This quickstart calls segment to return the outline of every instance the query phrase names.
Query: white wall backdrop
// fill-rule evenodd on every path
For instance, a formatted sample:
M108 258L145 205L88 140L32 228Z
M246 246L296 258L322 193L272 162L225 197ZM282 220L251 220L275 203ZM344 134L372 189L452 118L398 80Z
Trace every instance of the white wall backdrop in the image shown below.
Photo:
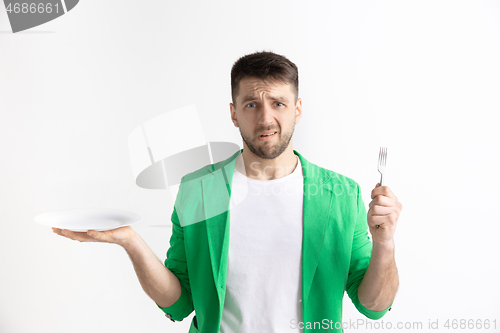
M380 145L389 147L386 183L404 205L396 233L396 258L400 276L400 287L392 310L381 320L388 324L421 322L426 333L430 321L439 321L440 332L447 319L496 320L496 327L476 331L500 331L499 237L500 137L498 129L500 108L500 1L217 1L107 1L83 0L69 13L53 21L12 35L4 6L0 10L0 332L187 332L191 317L172 324L142 290L126 252L117 245L75 242L53 234L50 228L36 224L32 218L43 212L78 207L110 207L136 212L145 219L133 227L164 261L171 232L169 225L173 202L167 190L145 190L134 185L127 144L129 132L150 118L195 103L208 140L242 142L239 133L230 120L230 68L244 54L264 50L283 54L297 64L304 114L295 131L293 146L311 162L351 177L361 185L366 206L370 201L370 192L379 180L376 164ZM346 296L344 303L344 321L363 319ZM361 326L345 331L358 332L382 331Z

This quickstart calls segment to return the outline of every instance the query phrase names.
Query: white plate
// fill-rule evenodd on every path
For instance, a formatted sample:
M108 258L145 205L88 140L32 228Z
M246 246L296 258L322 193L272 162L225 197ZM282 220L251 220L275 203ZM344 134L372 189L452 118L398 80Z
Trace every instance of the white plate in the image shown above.
M115 209L101 208L80 208L76 209L70 209L52 212L43 213L35 217L35 222L44 225L57 228L83 232L90 230L102 231L115 229L120 227L132 225L141 221L142 217L134 213L124 211Z

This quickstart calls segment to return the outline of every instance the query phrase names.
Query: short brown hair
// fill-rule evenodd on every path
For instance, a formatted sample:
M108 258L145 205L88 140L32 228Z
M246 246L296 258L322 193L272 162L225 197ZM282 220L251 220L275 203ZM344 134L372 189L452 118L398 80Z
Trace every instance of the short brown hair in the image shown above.
M244 78L250 77L264 80L275 79L284 83L292 85L292 90L295 95L295 101L297 101L298 95L298 69L296 65L284 56L271 52L263 51L246 55L238 59L233 65L231 72L231 91L233 103L236 105L236 98L239 92L239 82Z

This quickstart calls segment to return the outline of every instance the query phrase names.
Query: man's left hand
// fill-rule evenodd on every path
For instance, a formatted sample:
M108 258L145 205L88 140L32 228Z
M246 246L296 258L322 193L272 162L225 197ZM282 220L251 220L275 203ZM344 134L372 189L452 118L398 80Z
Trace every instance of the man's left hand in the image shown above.
M369 205L369 209L367 215L367 220L372 238L374 243L387 244L393 242L393 238L400 213L402 209L402 205L397 198L387 186L379 186L378 182L376 186L372 191L371 196L372 200ZM379 224L379 228L375 227Z

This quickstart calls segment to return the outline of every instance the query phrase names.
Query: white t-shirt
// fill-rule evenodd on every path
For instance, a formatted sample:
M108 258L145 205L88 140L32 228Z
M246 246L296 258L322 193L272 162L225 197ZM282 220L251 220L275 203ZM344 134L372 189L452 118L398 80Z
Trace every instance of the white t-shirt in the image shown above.
M290 332L304 332L298 328L292 329L299 322L303 322L301 296L302 268L303 198L303 174L300 160L297 155L298 165L292 173L282 178L265 181L251 179L236 170L233 177L230 207L230 231L225 301L221 320L220 333ZM242 156L240 152L237 163L242 163Z

